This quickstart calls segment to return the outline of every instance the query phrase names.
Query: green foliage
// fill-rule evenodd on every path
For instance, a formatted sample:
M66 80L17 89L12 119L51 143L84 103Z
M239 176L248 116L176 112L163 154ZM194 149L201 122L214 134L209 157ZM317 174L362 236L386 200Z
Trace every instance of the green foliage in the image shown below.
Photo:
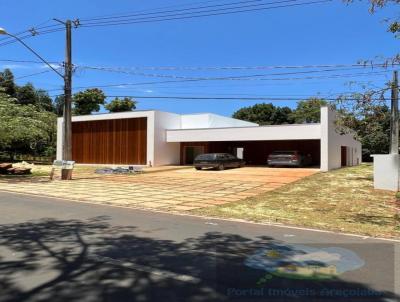
M400 0L369 0L370 6L369 10L372 14L374 13L379 9L383 9L389 7L389 6L398 5L400 4ZM398 34L400 31L400 18L398 14L396 15L398 16L384 20L388 23L388 31L394 33L396 37L400 37ZM345 2L350 3L354 2L354 0L345 0ZM395 9L394 7L393 10Z
M36 95L36 91L34 87L31 83L28 83L22 86L18 87L17 87L15 96L17 100L18 103L22 105L27 105L32 104L30 105L35 105L37 104Z
M291 117L295 122L296 123L319 123L320 121L320 110L321 106L328 104L325 100L317 98L308 98L310 99L299 101L297 104L297 108L292 112Z
M63 116L64 100L64 96L62 95L58 96L56 96L53 106L54 106L54 111L56 115L60 117Z
M54 112L53 100L52 99L45 90L39 89L37 90L35 90L35 106L40 109L43 110L51 112Z
M50 146L55 144L56 120L55 114L47 111L41 110L31 104L27 105L18 104L16 99L9 96L4 93L0 92L0 151L7 152L11 154L20 153L33 153L38 154Z
M277 107L270 103L268 104L264 103L242 108L237 111L233 114L233 117L239 119L257 123L261 125L273 125L299 123L318 123L320 120L320 106L328 104L325 100L314 98L309 98L311 99L299 101L295 110L293 110L288 107Z
M104 105L105 98L106 98L102 90L95 88L93 89L88 89L84 91L76 93L73 98L74 108L74 114L79 115L87 115L93 112L98 112L100 109L100 105Z
M292 110L288 107L276 107L272 104L261 103L253 106L241 108L233 114L233 118L239 119L256 123L262 125L274 125L281 124L294 123L291 117Z
M361 141L363 149L363 161L372 161L371 154L383 154L388 153L390 142L390 110L386 104L373 104L369 102L362 105L359 103L357 111L346 111L344 110L340 111L341 117L339 120L341 126L347 127L355 130L357 137Z
M120 99L117 97L109 103L105 105L105 108L110 112L120 112L131 111L136 108L136 101L129 97L126 97L122 99Z
M4 88L4 92L9 95L12 96L14 96L16 92L16 86L14 82L14 76L10 69L6 69L2 72L0 72L0 87Z

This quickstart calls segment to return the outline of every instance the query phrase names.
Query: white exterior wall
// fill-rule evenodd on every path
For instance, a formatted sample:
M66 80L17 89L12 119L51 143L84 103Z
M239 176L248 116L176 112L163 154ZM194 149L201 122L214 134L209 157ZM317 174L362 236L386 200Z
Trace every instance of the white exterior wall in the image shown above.
M56 159L58 160L62 160L62 156L63 156L62 152L63 138L63 118L58 118L57 121L57 138L56 155Z
M319 139L321 138L321 128L320 124L309 124L305 125L286 125L246 127L203 129L197 129L167 130L167 142L190 142L197 141L195 142L218 141L250 141L273 140L296 140Z
M154 166L167 165L176 165L180 164L180 143L167 143L166 129L177 129L181 127L181 116L177 114L158 111L154 111L155 115L154 120L155 123L154 128L154 159L153 164Z
M362 147L360 142L355 139L353 134L340 135L336 130L335 119L336 121L336 113L327 106L323 106L321 109L321 171L327 171L341 167L341 147L343 146L347 147L347 166L353 166L361 163L362 159Z
M398 192L400 186L399 182L400 176L399 174L400 170L400 154L382 154L378 155L372 155L374 162L374 189L388 190Z
M181 127L176 128L177 129L189 129L210 128L235 127L245 127L258 126L258 124L227 117L209 113L202 114L195 114L181 115ZM174 129L174 128L167 128L170 129Z

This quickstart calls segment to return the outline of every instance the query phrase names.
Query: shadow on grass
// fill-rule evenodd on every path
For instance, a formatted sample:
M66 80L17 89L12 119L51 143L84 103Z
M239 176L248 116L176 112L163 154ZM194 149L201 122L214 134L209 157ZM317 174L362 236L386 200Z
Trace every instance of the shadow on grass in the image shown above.
M0 225L0 300L5 302L18 301L170 301L338 301L365 301L384 302L389 297L394 297L390 292L383 292L371 298L360 296L327 298L295 295L273 297L243 296L228 297L229 290L261 289L256 283L266 275L264 271L243 265L248 256L261 248L283 248L290 251L290 246L283 247L282 243L265 236L255 240L232 234L213 232L179 242L145 237L146 233L135 227L111 226L107 217L96 217L88 220L56 220L46 219L19 224ZM327 288L334 290L363 291L374 290L360 283L349 282L336 278L328 281L298 280L283 278L275 278L264 285L264 288L273 288L304 290Z
M388 226L392 225L395 220L393 217L389 217L380 215L372 215L362 214L358 213L358 214L352 216L351 220L348 221L353 222L364 224L382 226Z

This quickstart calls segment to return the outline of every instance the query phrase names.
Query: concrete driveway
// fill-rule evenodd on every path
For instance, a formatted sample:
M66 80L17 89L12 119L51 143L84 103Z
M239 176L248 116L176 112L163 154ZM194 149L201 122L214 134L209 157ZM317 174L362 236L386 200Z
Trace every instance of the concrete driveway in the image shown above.
M164 170L136 175L99 175L85 169L83 173L78 168L75 172L75 180L67 182L58 180L50 181L46 178L22 179L0 179L0 190L4 191L60 198L92 203L113 205L134 208L145 208L166 211L187 211L200 208L234 202L272 190L318 172L318 169L303 169L248 167L219 171L211 171L207 170L197 171L192 168L174 168Z

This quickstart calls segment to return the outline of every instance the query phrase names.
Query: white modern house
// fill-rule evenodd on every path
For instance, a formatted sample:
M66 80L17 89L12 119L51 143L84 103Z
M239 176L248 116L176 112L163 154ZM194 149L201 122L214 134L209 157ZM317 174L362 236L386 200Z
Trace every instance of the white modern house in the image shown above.
M287 150L296 150L312 156L315 165L320 166L321 171L327 171L345 166L351 166L361 164L361 145L352 134L341 135L336 132L335 121L336 113L325 105L321 110L321 122L313 124L298 124L263 126L253 123L209 113L183 115L153 110L79 116L74 116L72 120L72 138L73 160L82 164L137 165L150 165L155 166L168 165L191 164L196 154L211 152L228 152L243 158L248 164L265 165L268 156L272 151ZM62 142L63 118L58 118L57 145L57 159L62 159Z

